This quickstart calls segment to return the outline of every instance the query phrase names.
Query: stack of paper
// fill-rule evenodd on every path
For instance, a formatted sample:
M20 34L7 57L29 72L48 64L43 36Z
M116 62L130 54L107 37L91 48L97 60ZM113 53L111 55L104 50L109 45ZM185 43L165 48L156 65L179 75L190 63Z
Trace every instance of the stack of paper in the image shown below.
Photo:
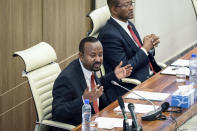
M164 69L161 73L161 74L170 75L176 75L176 74L178 67L174 66L168 66L168 67ZM189 68L185 67L186 68L185 71L185 75L188 76L189 76L189 72L190 74Z
M172 66L182 66L189 67L189 60L179 59L177 60L170 65Z
M94 120L98 123L98 128L111 129L113 129L115 127L123 127L123 119L119 118L115 118L103 117L99 117ZM133 120L129 119L129 124L132 125L132 121Z
M169 66L162 71L161 74L170 75L176 75L177 69L180 67L186 67L185 70L185 75L188 76L189 76L189 67L188 69L189 65L189 60L179 59L174 62Z
M139 99L143 99L143 98L136 95L134 94L137 94L146 98L147 99L157 101L163 101L171 94L167 93L163 93L155 92L141 91L136 91L138 90L134 91L133 92L135 93L130 92L125 98Z

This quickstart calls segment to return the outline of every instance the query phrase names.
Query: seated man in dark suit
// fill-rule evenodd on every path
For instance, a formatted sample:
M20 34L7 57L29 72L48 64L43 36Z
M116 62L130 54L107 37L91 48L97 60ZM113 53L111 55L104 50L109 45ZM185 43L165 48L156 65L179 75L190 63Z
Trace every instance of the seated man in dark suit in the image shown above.
M80 42L79 49L79 58L71 62L60 74L56 80L54 84L53 94L52 115L52 119L55 121L63 122L75 125L81 124L82 120L82 107L84 99L89 99L92 109L93 113L97 113L102 109L109 104L104 92L109 88L113 88L110 85L111 80L119 81L120 79L128 76L131 74L132 68L129 64L121 68L122 62L117 66L113 72L107 74L99 79L96 76L95 71L98 71L103 61L103 49L101 44L96 38L92 37L86 37ZM57 128L53 130L62 130Z
M151 76L155 73L161 70L161 69L157 64L153 56L152 50L160 43L159 38L159 37L153 34L146 36L143 40L143 44L138 33L135 27L135 26L128 20L133 18L133 4L132 0L107 0L107 3L109 7L111 13L111 17L107 22L100 32L98 38L102 44L103 48L103 52L104 66L106 73L110 72L114 70L116 65L121 61L123 61L123 65L131 64L132 68L133 66L132 74L128 77L140 80L142 82L149 78ZM112 90L116 89L116 91L117 95L123 95L126 91L122 89L118 88L113 88ZM128 89L132 89L135 85L121 83L122 85L127 87ZM116 99L111 98L114 100Z

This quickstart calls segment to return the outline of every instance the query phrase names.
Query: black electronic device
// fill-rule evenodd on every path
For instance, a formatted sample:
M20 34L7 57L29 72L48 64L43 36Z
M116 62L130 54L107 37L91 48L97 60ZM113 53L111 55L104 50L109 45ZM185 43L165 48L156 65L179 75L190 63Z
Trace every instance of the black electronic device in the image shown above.
M162 111L162 112L166 112L177 113L181 113L182 112L182 108L181 107L177 107L169 106L171 105L167 102L165 102L161 105ZM169 111L169 109L170 109L170 110Z

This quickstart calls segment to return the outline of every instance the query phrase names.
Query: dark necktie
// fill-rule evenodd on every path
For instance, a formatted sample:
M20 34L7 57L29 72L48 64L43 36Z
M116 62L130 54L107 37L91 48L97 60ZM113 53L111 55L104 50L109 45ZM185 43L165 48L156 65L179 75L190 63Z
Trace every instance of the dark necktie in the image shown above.
M96 86L95 82L94 73L92 73L91 78L91 87L93 90ZM97 100L96 100L94 101L93 102L93 106L95 113L99 112L99 110Z
M137 43L137 44L140 49L142 45L137 37L134 32L131 26L129 25L127 26L131 34L131 35L136 43ZM154 73L156 73L153 68L153 67L151 63L149 59L149 65L151 69Z

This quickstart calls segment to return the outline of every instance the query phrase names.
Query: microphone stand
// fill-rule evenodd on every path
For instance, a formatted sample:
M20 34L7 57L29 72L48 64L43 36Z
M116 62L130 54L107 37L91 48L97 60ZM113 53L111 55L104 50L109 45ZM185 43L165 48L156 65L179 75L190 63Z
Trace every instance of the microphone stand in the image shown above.
M124 102L121 96L118 97L118 102L120 106L123 116L124 120L123 118L123 131L131 131L131 128L129 124L128 118L126 114L124 103Z
M142 120L150 121L155 120L158 115L162 113L162 108L161 107L157 109L156 108L154 104L154 103L142 96L134 92L130 92L132 93L140 97L144 100L147 101L153 105L154 109L154 110L143 115L145 116L142 116ZM121 85L116 82L112 80L111 83L112 84L116 86L120 87L125 90L129 92L131 91L130 90Z

